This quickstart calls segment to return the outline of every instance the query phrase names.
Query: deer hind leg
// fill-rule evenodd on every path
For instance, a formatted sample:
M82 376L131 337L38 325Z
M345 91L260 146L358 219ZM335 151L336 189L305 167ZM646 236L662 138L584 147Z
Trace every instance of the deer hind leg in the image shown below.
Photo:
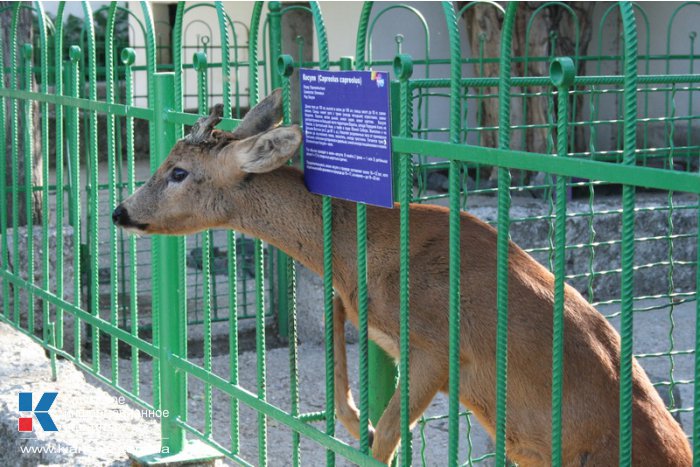
M335 297L334 302L333 328L334 336L334 357L335 361L334 372L334 380L335 404L336 414L338 418L352 436L359 440L360 434L360 426L359 411L355 403L349 386L347 372L347 363L345 333L344 325L346 320L345 313L345 309L340 297ZM374 430L370 422L369 427L370 444L372 444Z
M427 408L436 394L445 384L447 376L444 359L416 349L411 349L409 367L409 424L412 429L418 419ZM379 461L389 464L400 441L401 399L400 385L396 390L377 425L372 450L373 456Z

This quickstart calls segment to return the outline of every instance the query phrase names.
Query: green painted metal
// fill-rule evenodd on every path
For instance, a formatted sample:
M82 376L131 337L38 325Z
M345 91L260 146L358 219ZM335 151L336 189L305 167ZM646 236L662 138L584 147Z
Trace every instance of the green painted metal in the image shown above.
M289 321L290 307L294 306L289 300L289 292L290 288L288 271L291 266L291 261L285 253L278 251L278 301L278 331L281 336L285 337L289 337ZM281 23L283 14L280 2L269 2L269 15L270 27L269 31L270 41L269 50L270 63L278 63L282 53ZM278 69L271 70L270 84L273 89L280 87L281 84L290 85L282 80ZM285 108L288 108L288 100L287 104Z
M73 263L74 275L74 300L76 307L81 308L81 270L82 266L81 255L82 248L81 233L81 204L80 199L81 195L80 182L81 174L80 165L79 110L76 106L69 111L69 120L70 124L68 148L70 152L71 182L72 225L74 232L74 259ZM80 81L79 68L79 62L82 52L79 46L73 45L70 49L70 57L71 65L69 69L70 87L69 93L76 97L79 95L79 85ZM81 323L76 315L73 332L75 357L79 360L81 359Z
M162 447L168 449L173 454L180 452L184 448L185 432L173 422L178 418L183 416L185 409L182 391L186 392L186 381L183 374L171 366L164 364L174 355L182 355L184 344L180 327L183 325L182 312L177 298L180 290L182 270L171 266L172 258L177 258L179 238L162 236L156 236L153 242L158 245L158 255L155 256L160 263L157 273L153 273L153 287L162 290L176 291L176 293L165 293L161 295L156 312L160 318L159 356L161 363L161 391L160 408L169 412L169 416L161 420ZM154 112L159 116L175 105L174 88L174 73L163 73L153 76L155 89L154 102ZM164 160L175 142L175 125L168 124L161 119L157 119L154 134L156 138L156 150L153 156L158 164Z
M700 410L694 408L693 413L693 424L692 442L693 452L700 452ZM700 290L700 274L696 274L696 311L695 315L696 321L696 336L700 335L700 303L697 297L698 290ZM695 356L694 363L694 370L695 380L700 374L700 340L696 338L694 352ZM700 385L694 384L694 400L700 400ZM697 255L696 264L700 266L700 236L697 237ZM694 456L693 466L697 467L700 463L700 456ZM700 226L700 209L698 209L698 221Z
M87 253L89 257L87 271L88 278L87 285L90 292L89 309L95 316L99 316L99 296L97 292L99 288L99 237L95 234L99 229L99 197L97 188L99 175L98 162L98 129L97 114L94 110L84 117L87 121L87 145L87 162L86 166L88 175L87 186L88 201L87 218L87 231L94 233L88 236ZM97 101L97 63L95 29L93 22L87 22L84 29L87 39L86 48L82 57L85 61L87 68L87 78L89 85L88 98L92 101ZM91 350L91 357L94 373L100 373L100 334L98 328L92 327L90 334ZM92 17L92 8L88 2L82 2L82 12L85 17Z
M7 208L3 207L0 211L0 261L3 271L9 271L9 256L7 227ZM7 185L8 179L8 153L6 143L0 146L0 199L8 200L8 189ZM11 315L9 306L10 292L9 283L3 280L2 289L3 296L2 299L3 315L6 320L9 320ZM6 98L0 97L0 121L6 122ZM0 82L5 84L5 71L4 54L0 59ZM0 139L6 142L7 134L6 125L0 125ZM0 47L6 46L0 37Z
M399 191L398 200L401 209L400 216L400 319L401 323L400 334L400 361L401 421L401 461L403 466L411 465L413 457L412 452L412 438L410 430L409 396L410 392L410 261L409 203L411 196L413 174L411 160L404 155L400 160ZM410 56L400 55L395 59L394 72L400 83L400 112L399 135L404 137L408 135L411 127L411 112L409 108L410 99L408 81L412 74L413 68Z
M509 190L511 183L511 173L507 167L498 167L498 225L497 248L497 343L496 368L497 372L496 429L496 465L505 465L506 461L507 375L508 315L508 261L511 195ZM511 129L510 124L511 74L511 59L512 36L516 10L515 3L509 3L506 12L501 37L501 54L499 88L499 122L498 145L500 149L510 149Z
M280 281L280 298L283 294L287 301L280 305L279 322L285 321L287 327L286 332L280 334L288 337L289 349L289 364L290 380L291 416L300 417L300 411L298 353L297 311L296 296L296 267L293 261L285 257L284 262L285 269L283 273L285 281ZM277 69L282 81L284 116L282 123L286 125L291 124L290 78L294 70L293 64L294 60L290 55L280 55L277 64ZM292 466L301 466L300 437L298 432L292 432Z
M134 119L126 116L127 156L128 187L129 192L133 192L135 188L134 140L133 142L134 126ZM124 48L121 54L121 60L125 67L125 101L127 105L133 104L133 73L131 69L135 61L135 53L134 49ZM129 241L129 279L131 284L137 283L137 260L136 239L132 236ZM132 362L131 369L131 374L134 393L138 397L140 390L140 380L138 363L139 357L138 349L132 347L131 358ZM130 301L130 323L131 335L135 337L138 335L138 302L136 294L131 294Z
M358 311L361 311L363 318L360 328L360 375L363 382L367 381L368 391L360 387L361 430L365 428L369 419L375 427L388 404L396 389L398 376L395 361L380 347L372 341L368 340L366 332L366 289L366 207L362 205L357 205L358 241L358 286L362 286L363 294ZM368 34L368 20L374 2L364 2L356 42L356 55L355 70L365 70L371 66L371 46L366 52L367 37L371 35L371 26ZM352 57L340 57L340 69L352 69ZM365 417L363 410L366 406L368 412ZM368 51L369 61L365 59ZM395 183L395 192L399 183Z
M623 209L622 218L621 257L622 261L621 284L621 344L620 367L620 466L630 466L632 462L632 397L633 331L634 257L635 187L625 183L623 187L622 199ZM637 85L637 34L632 3L621 1L620 6L623 29L624 45L624 73L625 77L624 90L624 144L623 165L636 165Z
M463 161L485 164L507 165L513 168L534 171L543 171L550 167L551 174L573 177L588 178L615 184L621 184L631 176L635 177L636 186L666 190L674 190L692 193L700 192L700 177L697 173L677 172L645 167L631 167L592 160L568 158L554 163L555 156L530 153L522 151L506 150L468 145L453 146L443 142L423 140L419 141L409 138L394 137L392 141L396 152L409 152L412 148L414 153L430 154L435 157L452 158Z
M563 370L564 301L564 284L565 268L567 181L566 177L559 176L556 180L556 214L555 237L555 265L554 269L555 279L554 291L553 330L552 395L552 465L561 465ZM566 157L568 153L568 142L569 138L567 124L569 117L569 89L575 75L575 64L570 58L560 58L554 60L550 68L550 75L552 82L557 88L557 100L558 104L557 117L557 156Z
M201 234L202 244L202 290L203 305L204 361L204 366L207 371L211 371L212 367L211 361L212 357L211 342L212 336L211 323L212 305L212 265L212 231L206 231ZM198 90L199 114L204 115L208 114L207 95L208 84L207 75L207 55L203 52L196 52L193 58L194 69L197 73L198 83ZM212 393L210 385L205 385L204 392L204 413L205 422L204 433L205 437L211 436L212 428ZM172 251L177 258L182 258L182 253L178 251ZM230 109L226 112L230 113Z
M164 446L176 458L194 459L190 439L197 439L241 465L272 464L267 435L281 426L289 431L290 465L335 464L337 455L359 465L378 465L371 457L367 421L376 424L397 383L394 362L367 338L373 287L367 280L367 254L373 243L364 205L357 206L357 253L360 330L360 442L352 447L335 434L333 326L325 326L325 394L306 394L303 385L303 347L298 346L294 261L255 240L248 259L241 234L211 232L186 238L135 239L109 226L108 209L140 185L135 139L139 122L149 125L152 170L193 122L219 100L226 104L220 129L234 129L246 107L269 89L282 86L286 125L291 122L290 79L299 67L353 69L350 57L331 57L321 5L312 1L309 7L254 3L247 42L239 37L240 17L225 3L178 5L173 26L172 64L157 63L164 51L147 1L136 5L144 19L137 22L135 12L113 3L94 12L85 1L81 7L87 18L78 43L67 43L63 1L51 23L40 1L10 5L10 62L0 65L0 139L23 144L0 145L0 196L9 207L0 211L0 278L3 294L0 318L48 349L54 372L56 357L64 357L144 408L169 410L161 425ZM358 19L355 68L393 71L392 106L396 198L400 205L399 262L401 442L397 464L506 465L508 284L507 271L509 230L518 223L541 222L546 234L526 248L554 272L552 367L552 465L562 464L563 388L564 283L571 280L594 305L619 305L622 310L607 317L621 322L620 465L630 465L632 453L631 385L633 318L638 313L663 313L669 330L663 347L635 355L640 362L662 358L669 367L656 388L670 393L669 411L694 423L693 446L700 447L700 406L676 398L673 391L691 385L699 398L694 376L679 376L684 358L694 358L695 372L700 371L698 348L680 348L675 333L682 326L679 304L697 301L697 291L682 284L683 271L697 272L700 259L679 257L680 244L697 241L697 232L685 230L677 215L697 212L700 177L695 168L700 148L692 136L698 116L695 94L700 91L695 36L681 44L672 34L679 18L699 5L691 1L673 8L664 31L666 53L652 54L650 29L654 23L642 6L625 2L604 8L597 42L620 15L622 27L621 50L582 54L579 33L575 33L573 57L536 56L511 54L509 36L519 13L514 3L504 9L488 1L504 22L501 57L486 57L483 37L476 57L460 49L460 18L475 2L456 12L453 3L392 5L384 9L365 1ZM460 292L459 213L479 206L484 196L496 195L498 208L496 446L493 452L479 452L473 438L478 429L472 413L458 407ZM409 202L445 203L450 207L449 412L419 419L420 451L411 433L409 408L411 283ZM278 407L266 366L266 319L275 316L289 347L289 392ZM315 25L318 60L310 62L281 55L284 14L307 11ZM239 364L238 319L256 319L255 391L242 387ZM323 198L325 323L333 323L333 202ZM444 457L427 458L426 428L445 422L449 429ZM228 369L215 374L214 323L227 320ZM641 294L632 289L634 275L654 269L665 277L664 291ZM208 40L188 41L188 27L201 10L216 13L218 25L208 28ZM121 13L127 15L144 44L126 48L114 38ZM510 120L509 103L520 102L523 116L540 99L546 99L544 121ZM511 196L541 195L542 213L520 215L510 208ZM17 43L18 21L23 8L35 14L35 43ZM581 21L567 4L548 1L526 19L527 35L548 6L560 6L577 29ZM659 213L661 221L654 235L635 233L635 216ZM411 18L387 49L378 46L392 18ZM620 220L622 236L605 240L596 230L599 221L610 217ZM623 281L620 297L597 297L597 283L612 277ZM649 206L634 199L639 187L664 191L664 203ZM620 205L600 207L601 188L623 185ZM656 241L664 244L664 258L645 261L633 254ZM202 248L201 272L187 274L186 256L193 245ZM188 349L188 326L201 326L202 350L198 358ZM258 421L252 437L243 430L241 404L252 408ZM612 247L621 249L622 263L604 269L597 263ZM225 247L227 277L217 281L215 248ZM194 380L204 407L200 416L187 411ZM545 135L544 154L528 149L528 131ZM436 173L448 174L446 191L429 189L428 179ZM216 424L218 394L224 398L229 424L224 428ZM585 241L568 235L568 222L583 220ZM499 123L486 122L485 105L499 101ZM305 440L316 442L326 453L325 460L307 455ZM553 62L549 76L533 76L528 65ZM73 258L65 258L64 229L73 227ZM153 366L153 380L144 381L140 368L146 356ZM435 34L446 34L451 48L439 51L433 42ZM429 21L429 7L445 15L440 28ZM32 218L32 198L41 196L42 218ZM41 183L34 182L29 166L40 158ZM576 190L584 192L584 211L572 209ZM566 258L585 251L587 258L570 269ZM499 64L498 77L482 77L488 64ZM30 151L33 132L40 134L41 152ZM584 63L596 74L575 76L574 69ZM484 183L494 166L498 175L498 187ZM56 225L55 269L48 252ZM665 143L654 142L653 130L663 126ZM247 72L250 88L247 92L235 77ZM450 101L443 121L432 110ZM309 396L324 407L304 412ZM140 298L153 282L151 305ZM497 147L486 147L489 136L497 134ZM18 219L22 213L28 218L25 235ZM528 174L542 172L544 178L528 182ZM146 384L153 384L153 397L144 397ZM637 47L636 23L645 34ZM67 288L68 266L72 268L73 286ZM100 14L107 20L102 28L93 20ZM307 44L297 40L300 58ZM561 39L549 37L553 51Z
M459 439L459 400L461 357L460 353L461 337L461 298L460 285L461 261L460 246L461 224L460 201L460 179L461 165L455 160L450 160L448 169L449 177L449 290L449 429L448 465L456 465L458 461ZM450 143L459 144L459 133L461 110L461 101L459 97L459 78L461 74L461 66L458 60L461 56L459 34L456 26L457 20L452 2L443 2L442 4L450 39L450 105L449 138Z
M23 114L22 127L25 128L24 135L24 186L31 186L33 177L32 171L34 163L34 157L32 145L33 125L33 109L30 101L23 102ZM32 208L33 204L33 193L29 190L25 190L25 212L27 232L27 276L32 284L35 282L35 267L34 256L35 252L34 239L34 228L35 216ZM24 84L26 90L31 89L32 83L32 76L31 69L33 58L33 48L31 44L24 44L22 49ZM28 329L30 333L33 333L35 326L35 300L29 300L27 313L28 315Z
M109 104L115 101L114 70L115 59L112 44L114 40L114 29L115 15L117 4L113 2L109 8L108 19L106 27L107 31L105 42L105 63L107 80L106 93L106 100ZM111 325L117 325L119 307L118 298L118 260L117 233L116 229L111 229L109 242L110 250L110 321ZM108 174L110 189L108 198L110 206L117 204L116 143L115 116L107 116L107 144ZM111 335L110 342L111 379L115 384L119 380L118 341Z
M323 279L324 313L325 323L333 323L333 234L332 217L333 213L332 202L329 197L322 198L323 246ZM327 325L325 335L326 398L326 431L331 437L335 433L334 378L334 363L332 326ZM317 2L311 2L311 8L318 41L319 59L319 69L326 70L330 69L330 62L326 32L320 8ZM326 453L326 464L335 465L335 453L328 449ZM363 414L361 406L361 413L360 428L363 429ZM366 354L360 358L367 358ZM366 417L364 419L366 428Z
M56 93L60 95L64 93L63 82L64 72L61 66L63 59L61 55L63 48L62 36L63 22L63 15L65 4L60 3L57 12L57 18L55 26L54 51L55 74L54 78ZM64 107L58 104L55 108L56 122L55 132L56 152L55 158L56 176L56 187L64 187L64 154L63 129ZM63 311L60 307L56 309L56 325L55 344L59 349L64 347L63 335ZM56 226L64 226L64 198L65 192L62 188L57 194L56 201ZM64 295L64 274L63 267L59 267L56 273L56 295L61 299ZM63 242L64 236L63 227L56 231L56 254L57 258L63 258L64 247Z

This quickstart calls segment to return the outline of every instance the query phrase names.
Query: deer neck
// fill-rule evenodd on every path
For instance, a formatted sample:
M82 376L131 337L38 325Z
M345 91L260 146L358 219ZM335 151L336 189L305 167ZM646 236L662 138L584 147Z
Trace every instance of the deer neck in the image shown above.
M283 251L319 275L323 275L323 234L322 201L320 196L309 192L305 185L302 172L297 169L285 166L268 173L257 174L247 181L247 185L231 204L234 211L231 215L228 227L247 235L259 238ZM353 265L355 261L348 245L354 248L355 236L354 216L349 216L349 203L334 199L333 272L335 285L342 288L351 287L356 281L354 271L344 270L344 265Z

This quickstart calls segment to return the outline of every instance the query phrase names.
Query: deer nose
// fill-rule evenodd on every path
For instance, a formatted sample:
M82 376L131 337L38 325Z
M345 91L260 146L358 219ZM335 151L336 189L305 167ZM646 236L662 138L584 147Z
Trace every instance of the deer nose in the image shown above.
M122 205L118 205L115 209L112 214L112 220L115 225L126 224L128 223L128 213L126 209Z

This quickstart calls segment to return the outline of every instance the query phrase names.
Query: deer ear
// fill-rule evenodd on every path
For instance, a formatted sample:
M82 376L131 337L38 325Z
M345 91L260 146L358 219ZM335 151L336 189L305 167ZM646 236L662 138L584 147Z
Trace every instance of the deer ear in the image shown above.
M233 138L241 140L265 132L279 125L283 117L282 95L281 88L276 89L247 113L240 124L233 132Z
M251 137L238 143L235 150L235 156L238 160L240 168L244 171L250 173L260 173L269 172L281 166L294 156L302 142L301 130L297 125L278 128L260 135Z

